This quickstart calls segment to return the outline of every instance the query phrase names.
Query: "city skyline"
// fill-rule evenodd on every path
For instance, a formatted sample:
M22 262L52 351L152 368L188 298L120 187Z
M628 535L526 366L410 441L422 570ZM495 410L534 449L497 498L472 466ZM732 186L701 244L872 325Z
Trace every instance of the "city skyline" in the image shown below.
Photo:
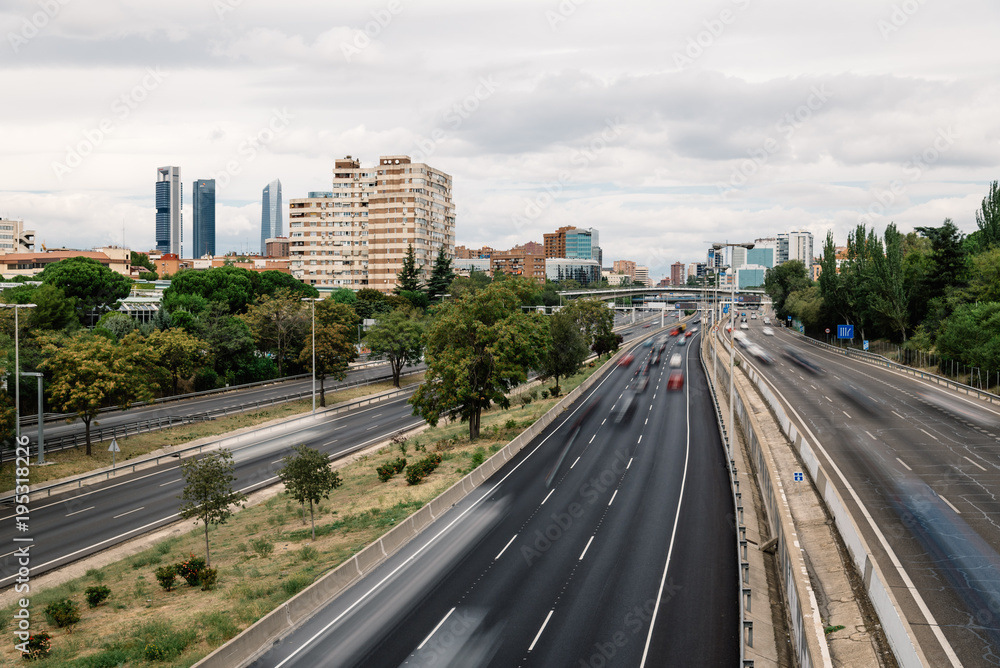
M83 246L117 242L125 220L129 247L153 248L155 211L146 175L158 164L181 165L187 174L217 180L217 250L254 249L259 236L260 186L279 175L286 200L327 188L334 159L351 153L368 163L380 155L401 154L437 165L455 178L458 244L510 247L567 225L601 230L605 258L635 257L656 276L668 275L671 262L702 258L705 240L751 238L804 228L820 242L830 229L840 244L861 218L881 231L892 220L904 231L952 218L965 233L975 230L974 211L998 174L992 103L1000 94L988 27L1000 8L982 2L967 12L929 3L901 6L848 0L831 7L779 1L761 5L747 0L675 7L636 1L616 4L509 2L460 6L440 0L415 6L377 2L319 8L294 0L277 7L228 0L208 6L186 0L139 12L119 1L92 8L61 3L40 27L34 25L37 2L12 0L0 12L8 56L1 77L18 98L1 120L13 159L3 166L0 215L24 220L43 242ZM945 56L927 51L930 42L956 44ZM190 198L181 209L193 221Z

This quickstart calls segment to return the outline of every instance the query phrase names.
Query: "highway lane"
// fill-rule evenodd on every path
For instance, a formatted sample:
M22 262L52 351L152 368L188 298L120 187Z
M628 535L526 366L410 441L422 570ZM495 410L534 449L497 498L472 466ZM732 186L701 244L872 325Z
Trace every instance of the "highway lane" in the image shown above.
M649 356L650 348L640 347L634 364L613 370L481 487L442 516L422 534L279 643L253 666L573 666L736 665L739 655L737 568L731 498L719 436L695 344L680 348L672 338L661 366L652 366L647 389L636 396L634 414L616 424L614 407L642 377L634 372ZM687 382L683 391L667 391L667 359L673 351L684 354Z
M795 397L793 407L806 429L822 444L829 462L842 472L851 489L833 476L888 579L931 665L1000 666L1000 524L996 521L1000 514L1000 412L986 404L950 393L936 386L825 351L788 332L778 329L774 337L763 336L751 325L750 338L772 353L777 363L757 366L785 398ZM817 374L781 355L789 347L822 369ZM858 502L865 508L872 522L859 510Z
M32 503L28 535L35 538L31 548L31 574L36 575L133 537L176 518L183 482L179 462L116 477L112 480ZM236 487L242 489L275 477L291 447L303 443L333 455L340 455L384 439L401 430L419 425L423 421L412 415L412 407L406 403L408 394L397 398L325 419L306 425L289 425L257 438L250 437L233 452L237 478ZM11 556L16 546L11 540L14 529L14 510L10 505L0 508L0 521L5 534L0 540L0 587L10 586L19 565Z

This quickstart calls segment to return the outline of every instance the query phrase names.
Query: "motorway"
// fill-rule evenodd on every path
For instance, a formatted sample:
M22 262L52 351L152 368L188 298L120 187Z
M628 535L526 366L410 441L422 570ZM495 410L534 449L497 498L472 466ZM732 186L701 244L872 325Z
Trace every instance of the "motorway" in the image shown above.
M882 569L931 666L1000 666L1000 522L1000 413L996 408L906 375L875 367L823 349L784 329L775 329L775 336L764 336L760 320L749 320L748 338L774 357L772 365L749 359L784 399L789 415L812 440L848 507ZM784 354L789 349L817 368L811 369Z
M654 348L639 346L634 363L611 370L522 451L469 496L442 515L420 535L278 643L252 666L584 666L737 665L739 661L739 596L732 500L717 424L699 359L698 334L684 347L670 337L661 364L651 367L646 390L636 393L632 412L616 422L622 399L645 379L640 370ZM669 355L680 352L687 381L682 390L667 391Z

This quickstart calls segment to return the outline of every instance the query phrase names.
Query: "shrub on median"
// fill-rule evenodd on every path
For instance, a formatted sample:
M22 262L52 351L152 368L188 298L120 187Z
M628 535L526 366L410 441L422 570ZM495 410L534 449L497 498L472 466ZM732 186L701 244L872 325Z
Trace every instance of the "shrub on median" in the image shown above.
M405 476L408 484L413 485L419 484L421 480L431 474L442 461L442 456L438 453L434 453L407 467Z

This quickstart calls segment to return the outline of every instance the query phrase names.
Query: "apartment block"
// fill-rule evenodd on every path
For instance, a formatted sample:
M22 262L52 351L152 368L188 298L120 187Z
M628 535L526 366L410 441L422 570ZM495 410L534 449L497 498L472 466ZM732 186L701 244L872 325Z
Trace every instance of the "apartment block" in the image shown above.
M635 268L635 275L634 282L648 287L652 286L649 276L649 269L645 266L637 266Z
M494 251L490 257L492 272L494 276L500 273L523 276L542 282L546 279L546 260L543 249L536 243L531 243L515 247L506 251Z
M23 220L7 219L0 216L0 255L10 253L32 253L34 250L35 230L25 230Z
M617 274L626 274L634 283L636 276L636 264L634 261L622 260L616 260L613 264L613 271Z
M382 156L375 167L362 167L360 161L349 156L335 162L331 191L318 197L291 200L289 210L290 268L294 276L317 287L373 288L388 293L396 287L396 276L401 268L409 246L413 247L417 264L424 280L429 279L435 257L442 248L449 259L455 257L455 207L452 197L452 179L449 175L424 163L412 163L409 156Z
M676 262L671 265L670 285L677 286L681 286L686 284L686 267L684 263Z

